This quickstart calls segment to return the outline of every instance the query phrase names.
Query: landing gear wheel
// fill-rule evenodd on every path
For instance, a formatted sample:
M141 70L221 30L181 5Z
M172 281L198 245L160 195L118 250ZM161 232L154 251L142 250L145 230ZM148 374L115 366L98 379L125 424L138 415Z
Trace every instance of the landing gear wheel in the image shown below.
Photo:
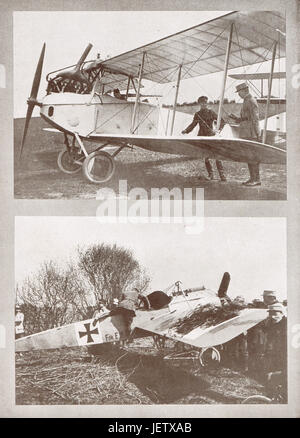
M66 150L63 150L59 153L57 161L59 169L65 173L70 174L75 174L79 172L82 166L82 165L75 162L76 158L80 158L80 156L78 153L78 157L68 150L64 149Z
M83 165L83 172L86 178L90 181L94 183L102 183L108 181L112 176L115 170L115 163L113 158L107 152L101 151L97 151L92 153L84 160Z
M198 358L202 367L215 367L219 365L221 357L220 356L220 352L214 347L209 347L207 348L202 348L198 356Z

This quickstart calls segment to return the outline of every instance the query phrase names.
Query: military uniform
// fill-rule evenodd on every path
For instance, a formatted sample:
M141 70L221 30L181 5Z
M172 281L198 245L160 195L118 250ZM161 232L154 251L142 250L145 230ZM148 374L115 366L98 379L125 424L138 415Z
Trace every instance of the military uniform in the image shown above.
M117 308L121 308L131 311L135 314L136 305L138 298L139 293L137 291L133 290L133 291L123 293L122 299L119 303L117 307Z
M240 138L248 139L258 141L260 136L259 115L259 111L257 102L255 98L251 95L247 94L244 99L242 106L240 115L240 119L239 134Z
M198 136L214 136L215 134L213 127L213 121L217 120L217 116L215 112L207 108L201 108L201 110L195 113L192 123L182 132L186 134L190 132L199 124ZM216 166L221 180L226 180L224 173L223 165L221 160L216 160ZM205 165L210 178L212 179L213 175L213 171L211 163L208 157L205 160ZM224 125L223 119L222 124Z
M216 134L213 130L213 120L217 120L217 116L215 112L207 108L202 108L202 109L194 114L194 117L192 123L185 129L185 133L189 133L190 132L199 124L198 136L212 136Z
M247 335L243 333L238 336L224 344L225 354L225 362L230 368L239 369L243 371L248 371L248 354Z
M17 310L17 312L15 316L15 339L18 339L24 336L24 314L19 310Z
M265 365L264 360L266 339L265 330L265 321L264 321L251 328L247 332L247 343L249 359L249 370L252 372L263 374Z
M269 372L281 371L285 373L287 366L287 319L284 315L280 322L276 323L269 321L266 324L266 355L267 367Z
M257 102L255 98L248 92L243 98L243 102L241 110L240 117L238 117L231 115L239 124L239 137L246 140L256 141L260 141L259 111ZM248 163L250 178L246 184L250 183L257 183L253 185L260 185L259 163ZM244 83L237 86L236 88L238 92L244 89L248 89L248 85Z
M122 299L119 303L110 313L110 315L115 315L119 314L123 315L126 326L127 331L127 335L129 336L131 329L131 324L133 319L136 314L135 311L137 304L139 293L135 290L132 291L123 293Z

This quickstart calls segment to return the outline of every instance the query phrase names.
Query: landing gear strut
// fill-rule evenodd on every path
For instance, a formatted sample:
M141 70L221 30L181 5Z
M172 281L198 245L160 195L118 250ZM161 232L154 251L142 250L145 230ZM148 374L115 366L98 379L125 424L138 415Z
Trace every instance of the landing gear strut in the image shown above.
M85 157L78 147L75 146L75 138L74 136L72 146L70 146L68 138L65 133L65 139L64 143L66 148L61 151L58 156L57 163L60 170L65 173L70 174L75 174L79 172L82 166L82 162Z
M96 150L89 154L87 152L81 139L77 133L75 132L72 145L71 147L67 136L65 133L65 142L66 148L58 154L58 166L64 173L71 174L75 174L80 171L81 167L84 175L87 180L94 183L103 183L109 181L112 177L115 171L115 163L114 158L126 145L119 146L115 152L111 155L105 151L100 150L108 145L108 143L100 145ZM77 140L78 146L75 145L75 140Z
M177 351L164 357L165 360L182 361L192 360L196 364L197 364L199 368L211 367L215 367L219 364L221 359L220 354L217 348L213 347L204 348L196 349L192 349L192 347L185 346L184 344L178 343L180 345L175 345Z
M64 173L73 174L79 172L81 166L83 173L87 180L97 184L109 181L114 174L116 166L114 158L125 147L130 147L126 145L117 146L117 150L111 155L106 152L101 150L109 144L105 143L101 145L94 151L88 154L81 139L75 131L72 146L70 146L67 134L65 134L65 141L66 149L65 149L59 153L57 161L58 166ZM75 141L77 141L78 146L75 145Z

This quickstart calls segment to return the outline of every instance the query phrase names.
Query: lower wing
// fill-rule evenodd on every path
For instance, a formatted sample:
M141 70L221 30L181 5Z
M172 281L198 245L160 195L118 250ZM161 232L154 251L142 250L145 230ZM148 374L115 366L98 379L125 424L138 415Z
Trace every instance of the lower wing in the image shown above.
M96 134L89 137L91 140L119 145L126 144L130 144L150 151L198 157L204 158L208 157L216 159L251 163L286 164L286 151L280 148L266 144L238 138L225 138L218 136L209 136L187 137L179 136L157 137L138 135Z
M143 330L178 341L185 343L198 348L203 348L216 346L228 342L262 321L267 318L268 314L266 309L245 309L237 316L213 326L207 327L198 327L185 334L179 334L174 327L174 323L187 314L178 315L176 312L154 319L147 324L137 325L135 329Z

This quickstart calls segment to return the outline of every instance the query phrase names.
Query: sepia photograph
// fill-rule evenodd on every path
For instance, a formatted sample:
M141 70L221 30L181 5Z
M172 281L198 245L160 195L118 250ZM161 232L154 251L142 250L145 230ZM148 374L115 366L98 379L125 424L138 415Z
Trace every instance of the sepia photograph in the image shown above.
M300 286L299 246L300 180L300 0L142 0L0 0L0 259L0 418L99 418L101 434L129 432L142 436L173 432L195 432L202 419L231 418L299 418ZM139 420L151 422L145 428Z
M16 221L15 262L15 328L16 404L42 405L61 404L120 404L287 404L287 301L286 278L286 220L282 218L206 218L203 232L195 236L188 235L183 224L99 224L96 218L60 217L17 217Z
M233 11L17 11L13 13L14 55L14 191L16 199L95 199L98 190L104 187L114 190L116 197L125 196L119 183L126 180L129 188L140 187L149 192L154 187L203 188L206 200L285 200L287 187L286 172L286 15L279 11Z

